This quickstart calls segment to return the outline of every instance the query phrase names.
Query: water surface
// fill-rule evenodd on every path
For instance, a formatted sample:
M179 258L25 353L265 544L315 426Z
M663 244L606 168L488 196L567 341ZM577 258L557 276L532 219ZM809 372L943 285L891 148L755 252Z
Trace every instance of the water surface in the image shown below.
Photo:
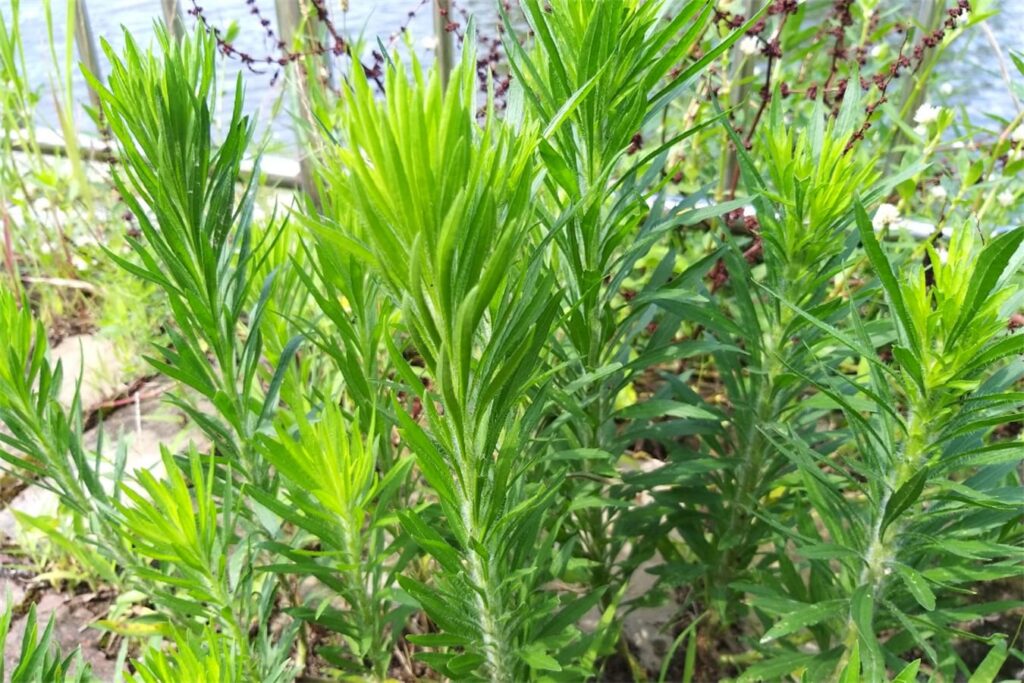
M1008 120L1017 114L1017 104L1009 95L991 42L984 31L976 27L954 45L936 77L934 100L939 103L963 105L977 122L984 123L989 112ZM378 37L386 43L405 24L420 52L432 35L431 0L348 0L349 11L341 12L342 0L326 0L338 27L344 35L363 36L373 45ZM160 18L160 0L87 0L94 33L107 39L116 50L123 46L122 26L144 44L151 38L153 22ZM237 48L259 57L275 54L277 49L265 36L245 0L197 0L210 24L226 30L234 21L238 26ZM283 86L272 81L273 68L264 68L264 73L245 73L246 107L270 128L276 148L293 145L288 109L272 113ZM33 82L46 85L52 68L43 10L43 0L21 0L21 21L30 76ZM1024 80L1009 61L1008 51L1024 52L1024 0L996 0L992 4L1001 14L987 22L1016 82ZM460 4L475 15L482 30L491 32L496 22L495 0L461 0ZM38 116L43 126L58 128L52 99L43 91ZM57 41L63 41L65 1L53 0ZM273 0L254 0L264 17L276 22ZM74 94L77 102L87 102L87 92L81 74L76 74ZM229 60L222 83L231 84L237 71L245 69L236 61ZM94 129L80 105L76 110L80 129ZM12 0L0 0L0 9L9 17ZM951 94L939 95L938 88L944 83L951 85ZM181 0L184 10L193 7L193 0ZM916 0L904 0L908 8L918 5ZM196 19L186 15L186 23L191 27Z

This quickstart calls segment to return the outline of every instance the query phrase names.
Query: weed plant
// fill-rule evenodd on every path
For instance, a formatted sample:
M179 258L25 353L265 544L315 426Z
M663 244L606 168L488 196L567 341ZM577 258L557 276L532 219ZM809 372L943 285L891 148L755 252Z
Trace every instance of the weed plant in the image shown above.
M705 2L521 0L525 29L503 16L511 86L498 86L476 51L476 27L465 26L461 61L446 78L403 48L380 53L378 71L353 60L338 89L314 92L320 119L308 173L316 191L265 220L255 220L260 171L238 184L244 159L259 155L240 80L224 126L212 122L220 37L200 30L178 41L159 28L154 47L105 48L112 69L105 83L88 74L116 148L114 184L138 226L128 254L108 246L107 259L160 294L171 313L148 364L175 384L170 400L201 432L181 453L163 447L159 468L134 470L122 443L85 447L85 407L57 401L63 372L17 276L1 289L0 454L5 471L53 491L73 514L77 562L145 612L134 618L111 614L102 624L122 638L118 666L131 681L455 680L522 681L636 680L995 681L1019 669L1020 493L1024 228L1005 227L1017 210L1012 182L1022 143L1011 122L985 151L949 153L957 122L951 111L923 109L924 80L896 95L895 77L869 78L840 58L816 67L807 27L826 27L838 50L854 35L884 43L895 18L870 19L876 3L772 3L742 18ZM30 611L15 680L92 680L77 656L63 657ZM644 607L667 607L666 652L650 663L632 631ZM963 31L960 3L906 31L943 47ZM909 210L933 212L935 232L919 243L907 236ZM815 92L790 100L799 64L824 78ZM768 81L756 100L746 63L762 49ZM940 52L922 50L897 69L931 73ZM15 38L0 21L2 65L16 64ZM629 594L647 573L655 579L647 595ZM67 533L36 521L59 544Z

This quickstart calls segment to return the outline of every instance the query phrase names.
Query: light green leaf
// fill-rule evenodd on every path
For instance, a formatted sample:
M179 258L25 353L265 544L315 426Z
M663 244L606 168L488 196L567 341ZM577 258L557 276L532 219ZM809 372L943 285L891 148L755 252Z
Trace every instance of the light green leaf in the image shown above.
M841 616L847 601L836 599L806 606L787 615L773 625L760 639L760 643L766 643L804 628L815 625L829 618Z
M929 475L928 467L923 467L914 476L900 487L889 499L883 514L880 530L880 534L884 534L889 525L906 510L917 501L923 490Z
M623 419L643 420L666 417L718 420L722 418L712 412L700 406L664 399L654 399L635 404L618 411L617 416Z
M1000 639L996 643L990 650L984 659L968 680L968 683L993 683L1007 657L1008 652L1006 640Z
M936 605L936 599L926 579L916 570L904 564L898 564L897 571L918 603L925 609L929 611L934 610Z

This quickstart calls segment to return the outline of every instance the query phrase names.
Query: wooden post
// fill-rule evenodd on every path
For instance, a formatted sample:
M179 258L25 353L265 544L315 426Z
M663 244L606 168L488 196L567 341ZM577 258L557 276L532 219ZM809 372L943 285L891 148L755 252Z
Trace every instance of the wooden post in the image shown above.
M86 0L75 0L74 5L74 36L80 58L82 62L98 81L102 81L103 77L99 59L99 54L89 18ZM96 110L100 110L100 102L98 94L90 87L88 92L91 104Z
M299 145L300 183L302 188L319 208L320 202L313 176L312 164L309 155L315 152L314 146L317 124L312 108L312 96L310 90L309 75L304 72L299 61L291 62L286 68L286 81L295 94L301 121L296 127L295 131ZM290 53L303 47L295 44L299 29L303 22L303 0L276 0L276 11L278 22L278 34L284 45L284 52ZM316 60L307 60L307 66L312 66ZM306 35L310 34L307 27Z
M436 52L436 57L443 86L446 87L453 69L454 51L452 32L447 30L447 26L452 20L450 16L451 8L450 0L433 0L434 11L433 15L435 36L437 41Z
M184 19L179 0L161 0L162 11L165 25L170 33L175 39L180 40L185 36L185 26Z
M754 74L754 60L748 59L734 81L742 81L742 85L733 84L729 93L730 101L730 106L738 109L743 107L758 87L752 84ZM724 174L720 181L720 186L717 199L733 199L740 175L740 168L738 158L738 152L730 145L727 153ZM760 5L759 0L747 0L745 9L747 18L752 16L757 10ZM732 48L734 55L739 53L738 42Z

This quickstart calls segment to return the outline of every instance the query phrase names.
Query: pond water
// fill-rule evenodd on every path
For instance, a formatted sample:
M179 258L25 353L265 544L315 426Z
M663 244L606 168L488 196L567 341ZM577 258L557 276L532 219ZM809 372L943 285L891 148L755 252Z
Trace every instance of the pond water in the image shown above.
M1008 94L990 38L985 31L975 29L949 53L936 86L947 82L946 95L937 96L943 104L963 104L976 120L990 112L1009 119L1016 114L1017 104ZM416 44L432 36L431 0L348 0L349 10L343 14L340 10L343 0L326 0L343 34L366 37L372 44L378 35L385 43L406 23ZM151 35L153 22L160 17L160 0L87 0L94 33L107 39L116 50L122 45L122 26L144 43ZM233 21L238 23L237 47L258 57L274 54L275 48L260 30L258 19L249 13L252 5L258 7L267 19L276 20L273 0L254 0L251 5L244 0L196 0L209 23L225 30ZM272 68L262 73L246 73L247 108L263 122L269 122L274 148L289 147L293 139L287 110L272 114L282 84L272 82ZM21 0L21 23L26 45L26 58L33 82L47 84L51 67L42 0ZM989 4L1001 13L987 22L993 38L1002 50L1014 78L1020 80L1007 54L1011 50L1024 52L1024 0L991 0ZM474 14L483 30L492 31L496 21L495 0L463 0L458 4ZM58 129L52 98L43 95L39 109L40 124ZM57 41L63 41L65 1L53 0ZM86 87L79 73L75 76L75 97L78 102L86 101ZM77 113L79 129L92 130L93 126L80 106ZM243 67L231 60L225 83L233 83L234 73ZM9 17L12 0L0 0L0 10ZM193 0L180 0L185 11L194 6ZM914 7L918 0L897 0ZM186 23L191 27L196 19L186 15Z
M342 0L325 0L341 33L347 36L363 36L373 44L379 36L385 43L406 24L415 41L433 36L431 3L418 0L349 0L347 12L340 12ZM210 25L225 30L235 21L239 32L234 44L238 49L258 57L276 55L277 49L261 30L258 16L250 15L250 6L258 7L263 16L276 24L274 0L257 0L250 4L243 0L178 0L185 13L196 5L200 6L204 17ZM153 22L162 17L160 0L86 0L94 34L107 40L116 51L124 44L122 29L127 29L143 46L151 39ZM21 0L20 9L22 33L25 44L27 68L34 83L47 84L53 61L50 56L43 0ZM282 82L273 80L274 68L263 67L255 74L233 60L228 60L222 83L232 85L237 71L244 71L247 109L264 122L271 119L275 102L281 94ZM59 58L63 48L66 20L66 3L61 0L51 0ZM493 25L496 18L493 0L462 0L460 5ZM275 140L286 147L293 139L288 113L281 111L274 119L271 131ZM41 125L55 129L59 127L51 98L43 96L38 109ZM76 102L87 102L87 91L82 75L76 74L74 91ZM81 130L95 130L85 111L79 108L78 123ZM12 0L0 0L0 10L9 18ZM191 27L197 22L193 16L185 14L186 25Z

